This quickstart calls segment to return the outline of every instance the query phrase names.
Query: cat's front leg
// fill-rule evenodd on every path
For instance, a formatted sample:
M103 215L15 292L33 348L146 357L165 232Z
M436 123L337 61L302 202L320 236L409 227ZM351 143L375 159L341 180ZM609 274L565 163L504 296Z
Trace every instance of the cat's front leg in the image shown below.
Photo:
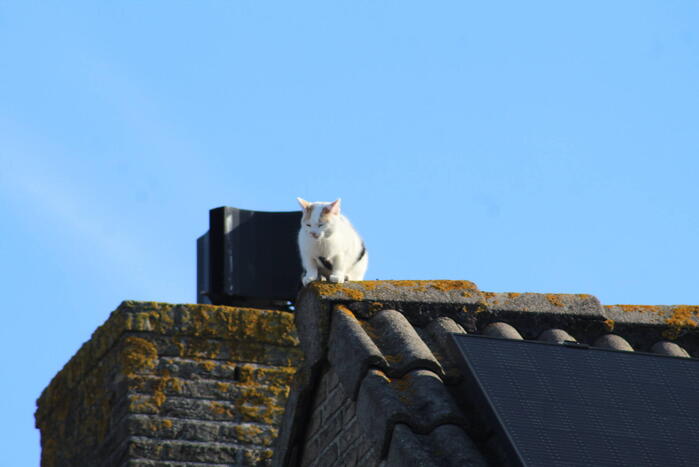
M331 273L328 278L329 281L335 283L344 283L347 277L347 273L345 270L344 263L340 256L336 256L332 262L333 268Z
M318 276L318 272L319 271L315 270L310 271L306 270L302 278L302 282L304 286L308 285L309 283L314 281L317 280Z
M302 258L302 263L304 271L302 278L302 282L303 286L305 286L314 281L318 279L319 272L317 267L312 261L308 261L304 258Z

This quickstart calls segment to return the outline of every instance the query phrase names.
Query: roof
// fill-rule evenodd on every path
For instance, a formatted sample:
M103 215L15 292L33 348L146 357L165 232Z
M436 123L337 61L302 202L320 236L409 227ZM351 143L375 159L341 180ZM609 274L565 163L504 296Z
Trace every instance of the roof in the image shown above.
M493 460L487 440L479 429L462 387L463 377L457 366L453 347L449 344L450 335L470 333L514 339L527 339L554 342L574 341L610 349L651 352L675 356L699 356L698 306L602 306L596 297L589 295L481 292L474 283L466 281L366 281L342 284L314 283L301 291L296 306L296 323L305 360L289 400L275 455L275 463L288 466L291 452L303 443L304 424L312 398L312 389L323 366L330 366L336 373L346 393L357 405L358 420L387 465L410 465L421 459L423 465L483 465Z

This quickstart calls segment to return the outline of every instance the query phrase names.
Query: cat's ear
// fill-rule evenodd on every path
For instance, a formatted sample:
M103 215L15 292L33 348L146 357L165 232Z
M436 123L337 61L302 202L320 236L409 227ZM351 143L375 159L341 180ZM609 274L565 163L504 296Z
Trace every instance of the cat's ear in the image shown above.
M311 203L299 197L296 198L300 206L305 210L306 210L310 207Z
M338 199L328 205L324 208L324 212L329 214L332 215L338 215L340 212L340 206L341 200L339 197Z

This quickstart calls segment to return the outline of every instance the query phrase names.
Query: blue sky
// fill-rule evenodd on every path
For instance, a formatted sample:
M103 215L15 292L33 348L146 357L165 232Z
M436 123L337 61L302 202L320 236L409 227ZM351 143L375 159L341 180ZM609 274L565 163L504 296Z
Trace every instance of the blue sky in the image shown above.
M4 451L2 465L38 466L39 436L33 425L34 401L53 376L123 299L187 302L195 301L195 239L207 229L208 209L223 205L262 210L294 210L296 195L313 201L343 197L343 209L364 236L371 255L368 279L467 279L490 291L591 293L607 304L699 304L696 202L699 194L699 1L414 2L406 1L312 2L62 2L4 1L0 3L0 242L3 312L0 330L1 409L7 421L0 426L0 437L14 449Z

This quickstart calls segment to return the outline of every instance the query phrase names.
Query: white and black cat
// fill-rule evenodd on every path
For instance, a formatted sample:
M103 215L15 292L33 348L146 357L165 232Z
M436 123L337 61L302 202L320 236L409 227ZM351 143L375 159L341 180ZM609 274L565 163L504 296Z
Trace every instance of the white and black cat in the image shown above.
M340 198L331 203L325 202L309 202L297 197L297 199L303 210L300 230L298 236L298 242L304 273L302 280L304 286L315 280L327 280L331 282L338 283L363 280L368 266L368 256L364 243L347 218L340 213Z

